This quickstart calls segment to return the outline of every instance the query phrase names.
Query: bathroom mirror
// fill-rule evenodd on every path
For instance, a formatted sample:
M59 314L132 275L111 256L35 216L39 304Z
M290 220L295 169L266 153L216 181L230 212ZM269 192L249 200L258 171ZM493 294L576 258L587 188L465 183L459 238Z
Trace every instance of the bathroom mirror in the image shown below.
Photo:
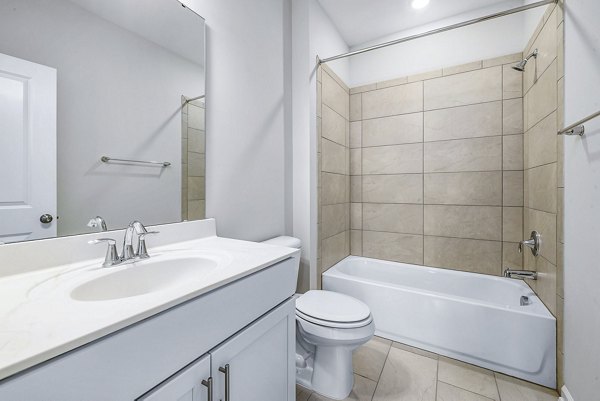
M0 158L3 162L0 176L0 243L5 243L101 231L105 225L108 230L123 228L134 218L150 225L205 218L205 20L176 0L155 0L148 2L125 0L5 0L0 3Z

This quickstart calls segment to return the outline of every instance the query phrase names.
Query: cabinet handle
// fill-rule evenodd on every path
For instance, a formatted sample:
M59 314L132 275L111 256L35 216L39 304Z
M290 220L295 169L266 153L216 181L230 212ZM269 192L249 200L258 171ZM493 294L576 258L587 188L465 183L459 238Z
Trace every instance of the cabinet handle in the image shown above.
M210 377L206 380L202 380L201 384L207 387L208 393L207 401L213 401L213 381L212 377Z
M223 367L219 367L219 372L224 373L225 377L225 401L230 401L230 368L229 364L226 364L224 368Z

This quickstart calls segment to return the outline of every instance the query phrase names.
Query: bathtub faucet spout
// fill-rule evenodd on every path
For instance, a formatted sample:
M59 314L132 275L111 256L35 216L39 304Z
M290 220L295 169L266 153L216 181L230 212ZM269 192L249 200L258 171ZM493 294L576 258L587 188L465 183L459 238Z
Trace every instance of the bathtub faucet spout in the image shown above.
M504 272L504 277L516 279L526 279L537 280L538 273L534 271L522 270L514 270L507 268Z

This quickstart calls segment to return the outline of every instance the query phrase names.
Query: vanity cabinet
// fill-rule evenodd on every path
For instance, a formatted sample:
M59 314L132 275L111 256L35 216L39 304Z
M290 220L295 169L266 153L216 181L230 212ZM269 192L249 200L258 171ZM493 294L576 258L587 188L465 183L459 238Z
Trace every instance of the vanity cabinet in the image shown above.
M182 370L154 389L149 393L137 399L136 401L201 401L210 400L209 389L212 393L213 380L210 378L211 370L210 355L206 355Z
M0 400L17 401L208 401L208 392L202 381L212 377L213 401L293 401L295 397L295 309L293 297L297 275L297 258L289 258L217 288L200 296L177 304L148 318L19 373L0 382ZM230 391L228 400L225 393L226 377L224 370L228 366Z
M145 395L137 399L137 401L289 401L294 401L295 387L295 347L294 336L290 331L295 330L294 301L288 301L217 347L208 354L176 374ZM209 394L209 386L212 392L212 400Z

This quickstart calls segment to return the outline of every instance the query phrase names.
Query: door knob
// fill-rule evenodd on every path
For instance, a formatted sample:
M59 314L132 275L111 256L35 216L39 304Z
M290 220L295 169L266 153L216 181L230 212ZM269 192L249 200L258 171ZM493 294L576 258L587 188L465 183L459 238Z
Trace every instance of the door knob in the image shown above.
M53 220L53 216L49 214L42 214L44 215L40 216L40 222L44 224L48 224L52 222Z

